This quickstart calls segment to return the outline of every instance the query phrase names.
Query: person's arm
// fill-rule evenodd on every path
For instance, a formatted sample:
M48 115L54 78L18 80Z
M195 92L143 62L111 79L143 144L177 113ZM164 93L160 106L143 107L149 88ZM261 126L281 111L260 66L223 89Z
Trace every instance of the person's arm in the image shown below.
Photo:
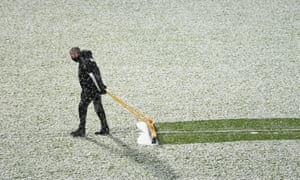
M90 65L90 69L89 73L88 73L90 77L93 81L93 82L97 88L98 90L101 94L105 94L106 90L105 92L106 87L103 83L100 73L100 71L96 63L95 62L91 62Z
M89 74L89 75L93 81L99 92L103 92L102 91L100 88L94 75L91 71Z

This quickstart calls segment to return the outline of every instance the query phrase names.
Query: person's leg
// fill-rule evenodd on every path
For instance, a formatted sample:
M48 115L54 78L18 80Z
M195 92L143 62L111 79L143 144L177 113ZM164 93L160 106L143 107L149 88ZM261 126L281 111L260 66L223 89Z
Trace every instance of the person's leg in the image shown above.
M95 132L96 135L104 135L109 134L109 128L107 122L105 113L103 107L101 97L100 95L96 95L96 96L93 101L95 110L101 122L101 130L99 132Z
M78 111L79 109L79 117L80 121L79 128L75 131L71 133L74 137L80 136L81 137L85 136L85 131L86 119L87 111L88 107L92 100L90 96L89 97L89 93L82 91L81 96L81 102L80 100Z

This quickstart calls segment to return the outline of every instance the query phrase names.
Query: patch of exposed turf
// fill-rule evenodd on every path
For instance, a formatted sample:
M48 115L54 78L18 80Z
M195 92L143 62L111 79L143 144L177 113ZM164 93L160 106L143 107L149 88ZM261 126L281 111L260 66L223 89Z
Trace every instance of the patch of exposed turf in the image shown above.
M197 121L180 122L164 123L156 123L157 130L159 139L161 144L180 144L199 143L218 142L237 141L260 140L275 140L296 139L300 139L300 119L296 118L283 119L277 118L272 119L243 119L221 120Z

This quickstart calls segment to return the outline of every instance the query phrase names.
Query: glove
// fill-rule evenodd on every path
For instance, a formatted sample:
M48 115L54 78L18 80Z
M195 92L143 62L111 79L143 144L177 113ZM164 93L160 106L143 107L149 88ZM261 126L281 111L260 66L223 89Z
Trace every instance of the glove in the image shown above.
M100 94L103 95L101 94L106 94L106 90L107 88L104 84L101 88L101 90Z

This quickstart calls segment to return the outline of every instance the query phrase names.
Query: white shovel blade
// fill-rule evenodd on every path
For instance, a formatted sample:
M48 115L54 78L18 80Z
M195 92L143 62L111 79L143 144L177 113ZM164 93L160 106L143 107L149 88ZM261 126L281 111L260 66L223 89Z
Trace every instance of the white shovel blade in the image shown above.
M152 145L152 138L151 138L147 124L144 122L140 122L136 123L137 126L139 130L140 130L138 140L137 138L137 143L143 145Z

